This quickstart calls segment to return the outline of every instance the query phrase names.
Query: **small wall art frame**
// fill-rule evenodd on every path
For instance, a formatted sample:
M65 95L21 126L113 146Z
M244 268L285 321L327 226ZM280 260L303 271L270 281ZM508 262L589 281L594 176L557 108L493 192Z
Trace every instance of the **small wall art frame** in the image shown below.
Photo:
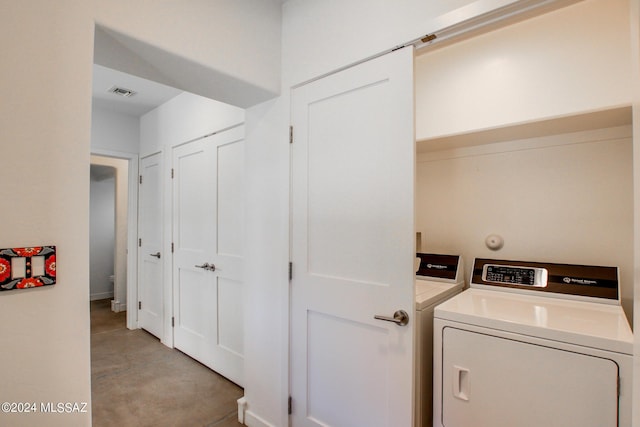
M0 291L5 291L23 289L53 285L56 283L56 246L40 246L38 247L29 247L0 249Z

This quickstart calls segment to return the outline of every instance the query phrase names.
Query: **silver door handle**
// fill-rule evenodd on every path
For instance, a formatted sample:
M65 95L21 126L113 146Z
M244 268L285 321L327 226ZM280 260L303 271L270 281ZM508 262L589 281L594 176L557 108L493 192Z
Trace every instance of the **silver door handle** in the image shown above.
M405 310L399 310L395 312L393 317L384 316L380 315L374 315L374 319L392 322L397 324L400 326L406 326L409 322L409 316Z
M154 254L151 254L149 255L155 257L159 259L161 258L161 254L162 253L158 252Z
M196 268L202 268L209 271L215 271L216 269L215 265L213 264L214 263L210 264L206 262L204 264L200 265L195 265Z

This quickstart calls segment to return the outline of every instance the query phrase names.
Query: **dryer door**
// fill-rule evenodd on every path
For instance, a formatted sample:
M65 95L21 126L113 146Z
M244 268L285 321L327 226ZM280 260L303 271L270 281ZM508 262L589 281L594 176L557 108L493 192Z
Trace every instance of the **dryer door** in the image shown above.
M442 388L442 425L446 427L540 427L618 427L618 366L613 360L449 327L445 327L443 331Z

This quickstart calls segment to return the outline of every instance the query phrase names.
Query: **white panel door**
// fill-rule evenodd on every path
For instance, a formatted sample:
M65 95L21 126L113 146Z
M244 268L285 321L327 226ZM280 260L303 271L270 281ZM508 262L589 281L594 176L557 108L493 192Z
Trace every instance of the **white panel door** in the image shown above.
M439 425L447 427L618 427L618 384L619 368L616 362L606 358L557 349L458 329L446 326L443 330L442 383L436 386L437 394L442 396L442 419L437 421Z
M295 89L292 94L292 113L294 140L292 147L292 249L293 277L291 285L291 378L293 426L376 427L408 427L412 425L412 408L414 308L414 169L413 48L404 48ZM375 314L390 317L402 309L412 317L406 327L374 318Z
M162 154L158 153L141 159L140 164L139 205L139 228L138 273L138 325L162 340L163 334L163 271L161 258L162 236L162 182L161 178L162 164Z
M244 383L242 241L244 170L244 127L239 127L176 147L173 152L174 181L173 186L173 225L174 265L173 270L174 346L214 370L240 385Z

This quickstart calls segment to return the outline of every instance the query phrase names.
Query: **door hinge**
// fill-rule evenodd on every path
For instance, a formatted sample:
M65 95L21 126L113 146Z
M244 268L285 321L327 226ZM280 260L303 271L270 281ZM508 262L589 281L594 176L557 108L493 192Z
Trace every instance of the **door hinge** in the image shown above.
M292 398L290 395L288 398L288 414L291 415L292 413Z
M619 376L617 379L617 394L618 398L620 398L621 390L621 380Z
M292 262L289 262L288 270L289 280L290 282L292 279L293 271L293 267Z
M142 175L139 175L139 184L142 184L143 180L143 179Z
M172 241L171 246L171 253L174 253L174 244Z
M174 172L174 168L172 168L171 171L171 178L173 179L175 174Z
M143 239L139 238L139 247L143 246L142 245L142 240Z
M138 309L141 310L142 306L142 304L140 300L138 304Z
M293 126L290 126L289 129L289 143L292 144L293 142Z
M175 325L175 317L172 317L171 320L171 326L174 327Z

